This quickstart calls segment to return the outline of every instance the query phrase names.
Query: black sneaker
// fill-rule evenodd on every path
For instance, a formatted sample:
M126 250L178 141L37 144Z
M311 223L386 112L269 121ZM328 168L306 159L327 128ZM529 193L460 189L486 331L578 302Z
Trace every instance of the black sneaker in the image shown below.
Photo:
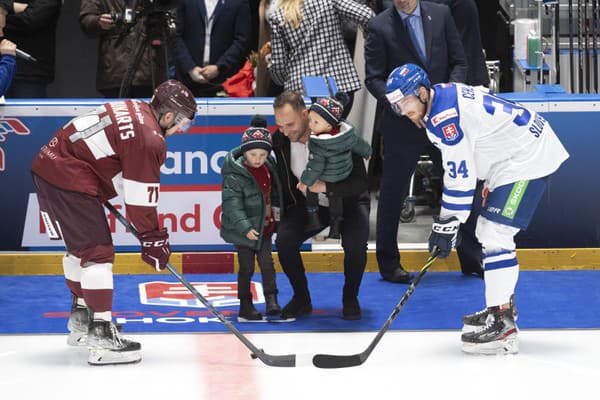
M238 315L238 321L241 322L257 321L262 320L262 316L260 312L255 308L251 298L247 298L243 299L240 299L240 307Z
M281 312L281 318L285 319L295 318L312 313L312 307L310 299L302 298L295 296L293 296L291 300L285 305Z
M361 320L361 309L358 300L355 296L354 298L346 299L343 300L343 313L342 318L345 320Z
M266 315L279 315L281 312L281 308L278 303L277 296L277 294L269 294L265 296L266 298L266 309L265 311Z

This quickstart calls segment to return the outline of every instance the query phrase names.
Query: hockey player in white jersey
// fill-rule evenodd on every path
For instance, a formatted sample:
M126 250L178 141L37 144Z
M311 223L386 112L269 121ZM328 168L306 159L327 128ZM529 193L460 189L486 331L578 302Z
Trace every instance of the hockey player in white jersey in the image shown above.
M407 64L397 68L389 75L386 86L386 96L395 112L408 118L419 127L425 128L428 138L441 152L444 169L442 203L440 214L434 221L429 239L429 250L439 249L439 257L445 259L456 246L459 225L466 221L471 211L477 180L484 181L482 208L477 220L476 236L482 245L484 270L486 309L463 317L462 350L468 353L483 354L505 354L518 352L518 331L513 296L520 268L516 258L514 235L527 228L545 188L547 179L569 156L547 121L540 115L522 106L495 96L486 89L455 83L437 84L432 87L425 71L415 64Z

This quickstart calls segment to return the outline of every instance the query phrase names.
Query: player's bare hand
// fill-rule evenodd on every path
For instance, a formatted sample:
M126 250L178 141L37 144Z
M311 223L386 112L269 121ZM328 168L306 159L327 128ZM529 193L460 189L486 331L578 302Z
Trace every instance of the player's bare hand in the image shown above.
M208 65L204 67L201 70L202 75L209 81L210 81L216 78L219 74L218 67L215 65Z
M114 22L110 14L101 14L98 21L101 29L104 30L109 30L114 27Z
M307 185L303 184L305 183L299 182L296 187L299 190L304 193L305 193L307 189Z
M314 184L313 185L309 187L309 190L314 193L323 193L327 190L325 182L324 182L320 180L316 180Z
M251 230L247 232L246 237L250 240L258 240L259 236L259 234L255 229L251 229Z
M16 55L16 51L17 45L12 42L6 39L5 39L0 42L0 54L5 55L10 55L14 56Z

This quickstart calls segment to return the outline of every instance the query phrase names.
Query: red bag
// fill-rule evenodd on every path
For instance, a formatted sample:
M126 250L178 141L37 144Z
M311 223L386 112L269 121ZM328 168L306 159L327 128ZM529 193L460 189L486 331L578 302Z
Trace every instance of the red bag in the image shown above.
M251 63L248 59L242 68L234 75L223 82L222 86L230 97L254 97L253 83L254 81L254 71Z

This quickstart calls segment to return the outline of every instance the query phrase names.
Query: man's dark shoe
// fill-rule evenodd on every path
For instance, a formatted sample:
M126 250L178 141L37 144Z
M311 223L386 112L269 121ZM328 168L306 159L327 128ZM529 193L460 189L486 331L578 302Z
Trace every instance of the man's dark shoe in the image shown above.
M317 230L323 226L321 223L319 216L318 211L308 211L307 214L307 218L305 226L305 232L309 232Z
M403 268L399 267L400 268L396 268L392 274L383 276L383 279L389 282L396 283L402 283L407 284L411 282L412 276L406 271Z
M305 298L300 298L294 295L291 300L284 306L281 312L281 318L285 319L295 318L312 313L312 306L310 300Z
M358 300L355 296L354 298L346 299L343 300L343 313L342 318L345 320L361 320L361 309Z

